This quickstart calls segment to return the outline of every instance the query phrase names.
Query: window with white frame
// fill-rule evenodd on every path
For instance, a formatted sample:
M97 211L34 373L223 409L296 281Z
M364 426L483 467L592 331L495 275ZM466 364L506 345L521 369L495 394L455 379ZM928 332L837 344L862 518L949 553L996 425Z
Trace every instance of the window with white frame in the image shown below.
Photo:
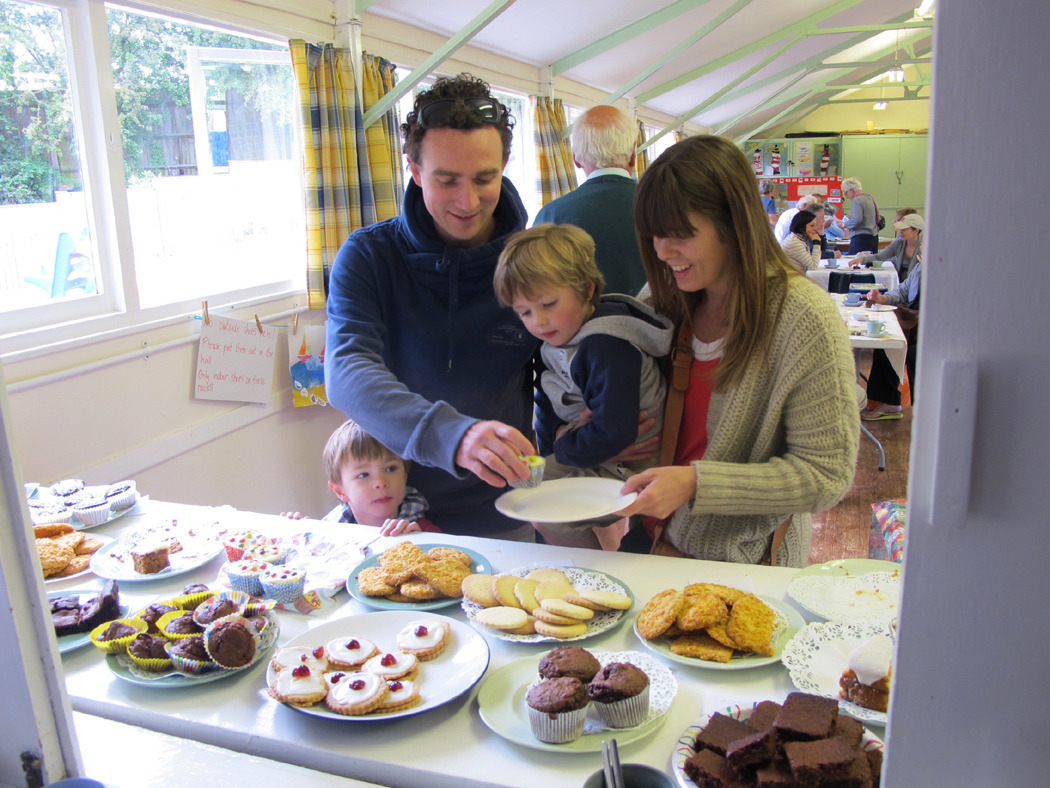
M180 313L209 298L216 303L301 289L305 270L305 237L297 93L286 44L94 0L0 0L0 38L6 42L0 62L0 330L2 351L18 346L17 335L91 317L126 326Z

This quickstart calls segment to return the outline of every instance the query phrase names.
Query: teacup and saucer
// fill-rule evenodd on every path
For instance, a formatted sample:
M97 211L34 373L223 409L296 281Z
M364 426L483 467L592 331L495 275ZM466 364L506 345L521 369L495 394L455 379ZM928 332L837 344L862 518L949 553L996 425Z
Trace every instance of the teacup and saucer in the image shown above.
M885 333L885 321L868 318L866 322L866 333L870 336L874 337L883 336Z

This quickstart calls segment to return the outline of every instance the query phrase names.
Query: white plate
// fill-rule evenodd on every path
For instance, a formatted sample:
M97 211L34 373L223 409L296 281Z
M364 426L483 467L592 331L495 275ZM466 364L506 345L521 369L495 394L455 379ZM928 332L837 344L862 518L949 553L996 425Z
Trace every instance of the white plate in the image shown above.
M309 707L288 706L304 714L347 722L371 722L409 716L428 711L451 701L466 692L480 680L488 667L490 656L487 642L467 625L454 619L431 613L415 611L375 611L367 614L351 616L322 624L290 640L281 646L322 646L336 637L361 637L373 641L382 652L396 650L396 635L409 623L425 618L438 619L450 627L450 642L444 651L434 659L419 663L416 681L422 697L422 703L401 711L353 716L341 715L328 709L323 702ZM268 664L266 674L267 687L275 676L275 670Z
M60 654L82 647L90 643L90 631L62 636L56 638ZM69 590L48 592L48 600L72 596L79 596L82 604L93 599L98 596L100 590L73 589ZM125 604L120 604L118 618L125 618L129 612L129 606Z
M900 566L887 561L895 568L891 571L876 571L855 575L795 574L787 589L788 594L811 613L828 621L851 621L872 620L886 622L897 616L901 583Z
M130 552L134 546L136 534L150 529L146 528L118 538L92 555L91 570L100 577L122 581L148 581L167 578L190 572L200 567L224 551L222 543L215 535L203 534L198 529L169 526L163 530L176 536L184 549L169 554L169 566L155 574L142 574L135 571Z
M550 744L533 737L525 698L527 691L538 678L538 665L544 654L521 658L489 673L481 684L477 698L481 718L490 729L504 738L526 747L554 752L601 752L602 740L613 735L620 747L652 734L663 720L677 693L678 684L671 671L656 659L639 651L613 652L592 651L593 656L603 665L613 662L629 662L644 671L650 679L650 708L648 716L641 724L633 728L611 729L601 724L593 710L588 713L583 735L575 741L563 744Z
M117 655L106 654L106 663L115 676L130 683L162 689L182 688L210 682L236 675L248 670L262 661L268 661L280 631L278 619L274 613L268 612L263 614L267 619L268 623L261 633L255 655L250 664L240 668L216 669L200 674L192 675L177 672L173 669L163 672L153 672L145 671L134 665L126 653Z
M838 700L842 711L862 721L885 726L887 719L887 713L862 707L839 697L839 679L848 668L848 655L855 647L868 640L875 638L892 639L886 624L869 622L827 622L808 624L794 636L784 649L782 660L789 673L794 686L801 691Z
M805 626L805 622L797 611L780 601L770 597L758 596L762 601L774 610L776 617L774 624L775 641L773 656L735 652L728 663L721 663L686 657L673 653L670 649L670 639L661 637L655 640L648 640L639 633L636 620L634 626L634 632L643 645L664 659L691 667L712 670L735 670L762 667L780 662L784 647L795 634Z
M877 312L887 312L895 310L895 306L890 304L873 304L868 308Z
M792 576L792 581L796 578L814 575L828 577L855 577L872 572L895 572L900 573L901 565L894 562L883 560L861 558L857 559L840 559L828 561L820 564L813 564L801 569Z
M477 631L502 640L521 643L531 643L580 640L594 636L610 629L619 624L627 610L613 610L606 612L598 612L586 622L587 630L584 634L571 638L556 638L539 634L517 635L507 633L477 622L476 617L482 607L464 598L461 602L461 606L467 616L470 623ZM626 584L610 575L594 570L563 566L557 567L557 569L565 574L576 589L583 589L618 592L626 595L631 598L633 608L634 598ZM529 566L517 568L503 574L523 577L538 567Z
M88 565L84 570L68 576L62 577L49 577L44 580L46 586L56 586L64 583L72 579L84 577L92 573L92 563L90 560ZM93 538L97 539L103 543L103 547L99 549L99 552L112 542L114 538L100 535L93 535Z
M695 754L695 743L696 737L708 723L712 715L704 715L685 729L679 737L671 755L673 774L680 788L696 788L696 784L687 776L684 770L684 763ZM734 706L721 710L720 713L738 720L744 721L749 720L755 704L747 707ZM863 733L861 746L865 751L885 749L882 740L865 728Z
M495 502L496 509L507 517L533 522L573 522L593 519L619 511L632 503L638 493L619 494L624 482L608 479L587 477L583 478L568 478L546 481L534 488L512 490L499 496Z

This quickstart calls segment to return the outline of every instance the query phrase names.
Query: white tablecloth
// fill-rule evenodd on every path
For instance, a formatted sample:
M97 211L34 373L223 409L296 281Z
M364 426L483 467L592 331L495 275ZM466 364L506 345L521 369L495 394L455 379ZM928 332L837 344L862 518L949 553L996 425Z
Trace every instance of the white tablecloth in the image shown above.
M819 284L823 289L827 290L832 269L848 273L851 269L847 268L846 257L839 260L822 260L819 268L815 270L806 272L807 276ZM887 263L881 268L864 268L852 269L853 273L874 273L876 283L884 286L888 289L896 288L899 283L899 277L896 270L891 264ZM835 269L827 268L828 264L837 264L841 266Z
M907 341L896 317L895 311L884 306L876 308L862 306L867 302L862 300L859 306L847 306L844 302L844 295L830 294L836 303L850 332L850 343L853 350L882 348L901 381L905 378ZM883 321L886 327L884 335L874 337L866 334L866 321L869 316Z
M387 721L333 720L309 716L266 697L264 664L230 677L189 687L163 689L133 684L115 676L102 653L90 644L62 655L67 687L74 710L234 750L385 785L426 785L435 788L475 788L481 786L559 787L578 788L601 764L601 753L572 754L531 749L493 733L478 716L477 685L456 700L421 714ZM646 650L632 629L636 613L656 592L700 579L754 588L755 593L783 600L795 569L744 565L558 547L428 533L408 537L423 543L442 543L466 547L483 555L497 573L537 563L572 565L604 571L629 586L637 602L620 625L580 644L589 649L608 651ZM619 747L623 761L646 763L671 773L671 756L684 729L701 715L706 700L743 703L764 699L782 700L793 688L787 671L780 663L746 670L703 669L670 664L680 689L662 724L646 737ZM174 516L182 523L217 521L222 528L252 528L263 533L289 535L305 531L345 535L362 542L375 536L374 527L289 520L275 516L143 500L141 512L96 529L108 537ZM120 584L121 598L134 609L178 593L186 582L214 583L225 557L216 557L195 571L175 577ZM323 611L309 616L281 610L279 644L330 620L373 611L342 591ZM545 653L556 643L512 643L485 635L490 651L489 672L520 658ZM59 588L99 588L101 581L93 576L64 582ZM466 622L465 614L457 604L433 612ZM113 742L113 758L120 757L121 742ZM789 600L807 621L814 618Z

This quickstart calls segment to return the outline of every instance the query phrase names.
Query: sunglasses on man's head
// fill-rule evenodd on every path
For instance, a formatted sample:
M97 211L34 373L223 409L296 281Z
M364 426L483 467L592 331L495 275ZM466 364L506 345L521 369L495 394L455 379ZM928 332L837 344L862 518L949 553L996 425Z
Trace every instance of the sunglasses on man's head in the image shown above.
M459 106L463 106L469 109L485 123L497 124L501 121L505 113L503 106L493 98L476 97L472 98L438 99L421 107L418 111L417 119L420 126L424 129L446 125L454 110Z

